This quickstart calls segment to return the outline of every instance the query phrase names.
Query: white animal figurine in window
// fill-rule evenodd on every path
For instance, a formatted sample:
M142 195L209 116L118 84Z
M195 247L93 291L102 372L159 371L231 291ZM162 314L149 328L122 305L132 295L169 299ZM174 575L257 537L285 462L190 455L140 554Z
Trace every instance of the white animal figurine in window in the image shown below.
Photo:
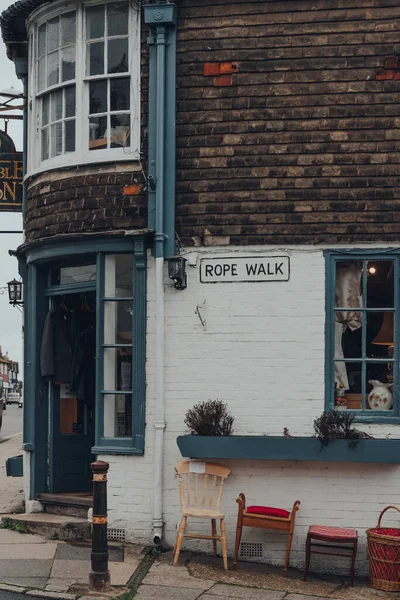
M383 383L377 380L369 380L368 383L374 387L368 395L368 404L371 410L391 410L393 402L392 394L389 388L393 384L389 383Z

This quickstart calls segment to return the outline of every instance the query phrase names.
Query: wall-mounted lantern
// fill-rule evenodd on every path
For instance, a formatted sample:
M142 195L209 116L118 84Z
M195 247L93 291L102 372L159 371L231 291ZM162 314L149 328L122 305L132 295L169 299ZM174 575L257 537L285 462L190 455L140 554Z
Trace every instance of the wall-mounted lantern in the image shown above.
M179 290L183 290L186 289L187 285L186 264L187 260L180 256L168 258L168 272L169 278L174 281L174 287Z
M14 306L23 305L22 290L22 282L15 279L7 283L9 300L9 303Z

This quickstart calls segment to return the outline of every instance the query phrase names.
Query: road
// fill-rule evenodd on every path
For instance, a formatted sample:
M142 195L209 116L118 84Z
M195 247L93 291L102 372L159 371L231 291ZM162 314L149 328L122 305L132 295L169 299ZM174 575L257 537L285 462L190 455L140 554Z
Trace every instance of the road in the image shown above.
M1 590L0 591L0 600L26 600L27 598L28 597L23 594L11 592L8 592Z
M23 428L23 410L16 405L9 405L5 411L3 411L3 423L2 428L0 432L0 442L2 437L3 438L22 432Z

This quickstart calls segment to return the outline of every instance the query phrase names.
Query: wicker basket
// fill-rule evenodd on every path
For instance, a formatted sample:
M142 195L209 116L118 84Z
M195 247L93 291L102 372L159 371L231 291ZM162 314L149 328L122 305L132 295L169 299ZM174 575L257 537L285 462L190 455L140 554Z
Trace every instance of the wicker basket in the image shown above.
M381 527L381 520L384 513L390 509L394 509L400 512L400 509L394 506L387 506L381 513L379 517L377 527L372 529L367 530L368 553L369 559L369 566L370 586L373 588L386 591L400 591L400 528L385 528Z

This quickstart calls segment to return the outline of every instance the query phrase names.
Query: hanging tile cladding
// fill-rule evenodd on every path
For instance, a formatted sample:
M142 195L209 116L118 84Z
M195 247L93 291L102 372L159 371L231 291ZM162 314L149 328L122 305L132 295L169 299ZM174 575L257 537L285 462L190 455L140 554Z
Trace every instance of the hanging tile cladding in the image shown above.
M97 232L118 229L141 229L147 227L147 188L143 175L146 171L148 95L148 47L146 43L147 31L143 26L142 32L141 113L141 148L143 159L141 165L136 161L120 163L85 165L75 169L51 171L29 179L27 193L26 230L26 240L31 241L41 238L67 233Z
M400 52L400 5L397 0L339 0L245 1L234 3L226 0L181 0L178 40L177 189L177 231L185 244L200 243L206 227L213 236L229 236L231 244L346 242L399 240L400 231L400 90L400 74L396 69ZM239 63L235 73L214 79L211 64L230 62Z

